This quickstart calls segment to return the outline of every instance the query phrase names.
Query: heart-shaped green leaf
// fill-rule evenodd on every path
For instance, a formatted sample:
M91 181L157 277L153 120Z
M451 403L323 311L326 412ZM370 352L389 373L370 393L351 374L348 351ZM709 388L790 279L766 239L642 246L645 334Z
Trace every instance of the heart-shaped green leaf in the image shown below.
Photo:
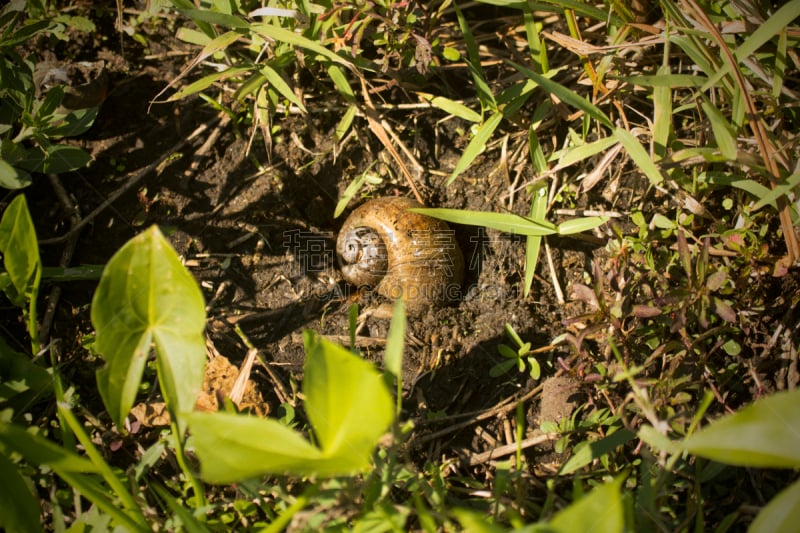
M109 261L103 273L92 303L91 318L96 330L96 349L106 360L106 366L97 372L98 387L113 421L120 427L133 404L151 347L155 346L160 387L171 413L175 415L193 408L204 375L205 345L203 334L205 323L204 303L201 291L157 227L153 226L124 245Z

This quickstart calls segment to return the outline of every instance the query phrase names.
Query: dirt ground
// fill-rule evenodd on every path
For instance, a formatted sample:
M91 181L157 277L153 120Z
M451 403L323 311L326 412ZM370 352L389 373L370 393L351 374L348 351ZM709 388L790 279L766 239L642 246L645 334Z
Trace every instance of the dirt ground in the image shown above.
M224 120L198 97L165 104L151 102L190 61L195 51L174 39L169 27L156 27L148 51L126 38L122 50L116 35L104 40L75 36L67 55L76 60L106 60L111 89L90 132L73 141L93 154L90 167L59 178L84 217L161 156L168 159L102 211L79 233L71 265L104 264L126 241L153 223L159 225L202 287L208 306L209 357L222 356L239 366L248 350L234 328L238 326L259 350L264 364L254 366L248 403L256 412L276 414L301 378L304 355L301 334L307 328L347 344L349 304L358 302L363 310L373 308L379 299L359 294L343 282L334 258L335 237L345 217L361 200L354 201L343 216L333 219L334 208L346 187L373 161L384 182L367 190L371 196L411 195L406 183L362 117L355 120L356 138L339 150L331 139L340 113L310 104L308 116L276 115L274 125L279 127L268 152L261 137L249 143L249 128ZM567 346L544 351L540 358L544 376L537 382L516 371L492 378L489 370L501 360L496 346L509 342L504 332L506 321L535 348L547 346L569 321L586 310L582 302L569 299L571 282L582 282L595 257L602 257L604 239L549 239L555 274L568 301L559 302L543 255L530 296L523 298L524 240L504 234L454 226L468 266L461 299L446 307L433 309L409 321L405 359L406 417L418 421L420 442L441 428L502 403L507 406L528 394L527 414L530 422L568 415L583 386L572 379L545 380L575 362ZM499 205L526 214L528 197L516 186L533 178L529 167L509 168L499 162L499 145L486 153L449 187L444 184L468 140L467 124L456 119L440 122L442 112L432 109L424 111L385 110L384 116L426 169L416 175L428 206L497 211ZM103 410L94 392L94 372L102 363L82 348L81 337L90 333L89 306L96 282L65 283L49 338L64 341L62 367L68 382L74 385L93 414ZM40 239L51 239L69 232L69 217L54 195L49 181L42 176L26 191ZM480 454L498 445L476 430L477 426L502 439L506 410L497 416L451 433L436 442L451 454ZM370 360L381 361L388 323L386 319L367 316L357 346ZM599 186L595 193L576 198L576 208L626 211L625 194L605 195ZM410 101L402 87L392 87L376 96L376 101L398 103ZM65 243L42 245L44 264L57 265ZM231 368L213 365L209 383L230 383ZM449 86L470 86L468 71L450 72ZM545 382L550 406L540 406L536 391ZM199 126L208 129L176 150ZM21 325L8 322L10 331L21 331ZM556 411L542 415L539 407Z

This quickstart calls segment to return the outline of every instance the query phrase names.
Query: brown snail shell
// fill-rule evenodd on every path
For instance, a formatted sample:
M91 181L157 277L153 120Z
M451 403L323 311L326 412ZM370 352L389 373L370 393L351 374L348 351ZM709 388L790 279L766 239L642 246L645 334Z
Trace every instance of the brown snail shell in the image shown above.
M445 303L458 294L464 271L463 255L447 222L406 210L421 205L413 199L397 197L384 197L371 200L354 210L344 223L337 239L337 254L344 279L359 287L367 286L376 288L379 294L391 300L403 295L409 313L416 313L430 306Z

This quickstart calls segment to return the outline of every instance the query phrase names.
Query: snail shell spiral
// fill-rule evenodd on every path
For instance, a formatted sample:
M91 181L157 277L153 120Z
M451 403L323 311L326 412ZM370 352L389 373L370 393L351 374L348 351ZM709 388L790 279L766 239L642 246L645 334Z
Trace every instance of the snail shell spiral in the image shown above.
M337 254L344 279L359 287L367 286L376 288L379 294L392 300L403 294L409 313L416 313L432 305L438 305L452 299L457 292L463 278L464 266L463 256L452 231L446 222L421 214L409 212L407 208L422 207L417 201L408 198L386 197L371 200L354 210L344 223L337 239Z

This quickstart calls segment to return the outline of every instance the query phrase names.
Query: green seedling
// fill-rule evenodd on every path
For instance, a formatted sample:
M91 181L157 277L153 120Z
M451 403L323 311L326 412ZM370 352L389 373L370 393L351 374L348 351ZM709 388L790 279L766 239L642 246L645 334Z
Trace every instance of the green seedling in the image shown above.
M514 343L515 348L502 343L498 347L498 352L505 360L497 364L490 369L490 376L495 377L505 374L512 368L516 366L520 373L525 372L527 368L531 379L538 380L541 374L541 368L539 363L533 354L530 342L523 342L517 333L511 325L506 322L505 329L506 333L510 340Z

